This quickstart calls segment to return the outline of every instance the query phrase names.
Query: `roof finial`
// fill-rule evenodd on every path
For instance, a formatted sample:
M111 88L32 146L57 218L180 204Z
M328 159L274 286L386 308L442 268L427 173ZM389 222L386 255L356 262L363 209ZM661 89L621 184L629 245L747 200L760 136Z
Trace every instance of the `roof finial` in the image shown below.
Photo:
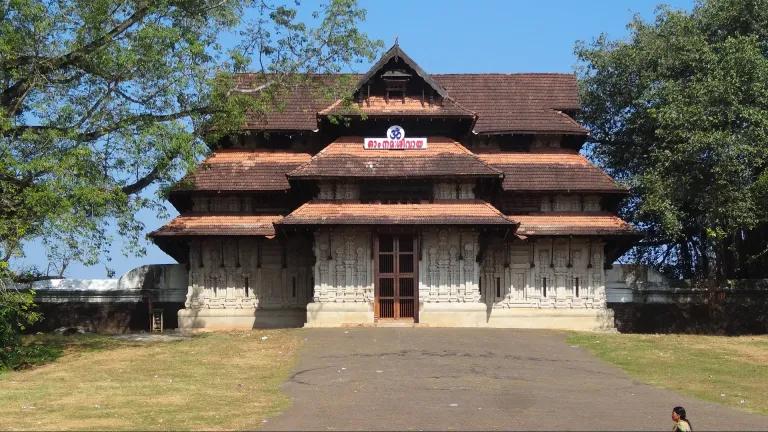
M394 44L395 46L399 46L399 36L397 35L395 36L395 40Z

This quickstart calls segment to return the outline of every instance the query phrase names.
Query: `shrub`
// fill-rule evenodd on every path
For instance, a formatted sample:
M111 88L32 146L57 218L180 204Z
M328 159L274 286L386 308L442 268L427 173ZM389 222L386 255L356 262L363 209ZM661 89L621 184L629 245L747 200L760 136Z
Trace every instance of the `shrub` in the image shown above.
M26 351L22 345L21 334L27 327L42 319L41 314L35 310L34 292L30 290L22 290L7 286L0 279L0 348L0 369L15 368L25 363L24 359Z

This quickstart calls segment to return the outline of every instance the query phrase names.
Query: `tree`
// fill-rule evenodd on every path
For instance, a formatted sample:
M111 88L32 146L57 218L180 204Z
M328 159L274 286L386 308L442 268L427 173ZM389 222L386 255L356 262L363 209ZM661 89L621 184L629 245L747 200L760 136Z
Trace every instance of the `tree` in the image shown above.
M22 347L21 333L42 318L40 313L35 310L34 299L34 292L27 290L20 290L6 286L4 281L0 279L0 371L6 368L14 368L24 361L25 353Z
M328 0L305 22L298 20L298 2L271 3L266 0L0 0L0 278L28 279L41 277L39 270L23 273L10 264L21 255L24 242L40 238L61 275L69 262L97 263L100 255L111 256L110 227L129 240L127 253L143 253L142 223L134 215L141 209L163 210L161 194L150 194L145 191L167 188L207 150L205 143L237 130L246 112L263 113L279 108L281 96L312 74L338 72L361 60L371 60L382 44L367 37L356 29L366 13L352 0ZM255 64L267 85L257 94L233 94L233 74ZM227 50L218 40L223 31L235 34L237 42ZM320 91L336 94L342 87L326 81Z
M727 276L748 276L747 268L757 268L756 261L766 263L768 208L768 55L768 0L710 0L697 2L690 13L659 7L654 22L649 23L636 16L628 26L630 33L628 40L610 41L604 34L589 44L577 43L584 121L590 130L593 156L610 172L633 189L623 212L648 236L634 252L635 258L675 276L689 278L719 278Z

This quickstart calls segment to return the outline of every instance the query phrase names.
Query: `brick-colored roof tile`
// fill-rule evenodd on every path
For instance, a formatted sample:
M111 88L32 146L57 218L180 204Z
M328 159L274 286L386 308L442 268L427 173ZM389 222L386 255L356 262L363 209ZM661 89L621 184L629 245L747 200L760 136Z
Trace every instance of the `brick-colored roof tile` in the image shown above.
M613 214L607 213L541 213L537 214L513 215L508 217L521 223L516 233L529 236L546 235L636 235L637 233L629 224Z
M489 166L458 142L444 137L428 137L428 148L416 150L369 150L363 148L363 137L342 137L327 146L307 163L288 173L290 178L348 177L359 178L365 177L372 178L409 178L470 176L471 177L501 177L501 172Z
M509 191L572 191L605 193L610 192L623 193L627 190L617 183L607 174L587 160L583 155L572 153L480 153L476 155L492 167L504 172L503 189Z
M166 225L150 234L151 237L185 236L206 236L210 235L221 236L275 236L274 224L281 220L283 216L277 215L187 215L177 217Z
M214 153L183 180L179 184L176 190L221 191L273 191L288 190L290 186L286 177L286 173L309 161L311 157L308 153L259 151L247 150L222 149Z
M520 133L547 133L586 134L586 130L562 111L575 111L580 109L577 81L574 74L531 73L517 74L435 74L431 76L443 86L451 97L464 107L477 113L478 119L474 128L476 133L497 133L514 131Z
M318 113L321 115L328 115L332 114L341 115L355 115L364 114L368 116L385 115L389 116L394 115L401 115L405 116L416 115L441 116L448 117L473 117L476 113L461 106L451 99L445 99L431 104L429 101L422 101L422 99L408 96L403 99L393 98L388 103L383 96L373 96L368 97L361 103L357 103L350 107L342 107L339 100Z
M474 112L478 117L473 130L478 134L511 133L556 133L585 135L587 131L566 113L580 110L576 77L572 74L535 73L531 74L435 74L429 75L447 91L449 98L437 112L454 115L466 115ZM249 115L243 128L251 130L314 130L318 129L317 114L333 105L334 101L324 100L306 84L297 87L285 97L283 109L270 112L263 116ZM258 76L254 74L239 74L236 78L238 90L251 91L258 87ZM389 114L396 113L410 115L415 111L402 109L396 102ZM319 82L334 78L328 74L317 77ZM374 115L381 110L370 110ZM353 80L362 75L352 75ZM425 109L424 114L429 115L429 111Z
M386 204L314 200L303 205L283 219L279 224L286 225L427 225L515 225L514 221L504 215L487 202L476 200L437 201L430 203L408 204Z

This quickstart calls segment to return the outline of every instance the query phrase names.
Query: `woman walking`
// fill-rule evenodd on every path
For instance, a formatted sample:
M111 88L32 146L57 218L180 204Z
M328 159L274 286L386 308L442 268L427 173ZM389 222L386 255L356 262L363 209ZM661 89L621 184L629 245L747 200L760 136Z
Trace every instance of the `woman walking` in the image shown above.
M673 432L691 432L692 428L690 422L686 417L686 412L684 408L679 406L673 408L672 415L672 419L674 423Z

